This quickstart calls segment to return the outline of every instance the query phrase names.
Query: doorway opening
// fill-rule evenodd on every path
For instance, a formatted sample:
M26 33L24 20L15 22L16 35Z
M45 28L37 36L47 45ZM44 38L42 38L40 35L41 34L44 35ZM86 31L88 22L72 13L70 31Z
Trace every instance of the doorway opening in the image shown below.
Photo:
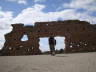
M50 51L49 44L49 37L43 37L45 38L40 38L39 46L40 44L39 49L43 52L45 52ZM62 51L63 50L64 52L65 46L65 37L63 37L57 36L56 38L55 36L56 43L55 50L58 51Z
M43 37L45 38L40 38L39 47L39 49L43 52L50 51L48 39L50 38L46 37Z
M55 36L56 42L55 50L59 52L60 53L64 52L65 46L65 37L63 37L57 36L56 38Z

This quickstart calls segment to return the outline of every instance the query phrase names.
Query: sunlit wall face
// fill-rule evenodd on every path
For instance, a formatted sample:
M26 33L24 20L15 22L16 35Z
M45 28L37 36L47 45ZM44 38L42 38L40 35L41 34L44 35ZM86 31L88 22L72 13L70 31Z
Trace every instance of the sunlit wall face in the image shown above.
M39 47L42 52L46 51L50 51L49 44L48 38L49 39L48 37L43 37L45 38L40 38L39 46L40 45ZM55 51L56 50L64 49L65 47L65 37L55 37L56 41Z

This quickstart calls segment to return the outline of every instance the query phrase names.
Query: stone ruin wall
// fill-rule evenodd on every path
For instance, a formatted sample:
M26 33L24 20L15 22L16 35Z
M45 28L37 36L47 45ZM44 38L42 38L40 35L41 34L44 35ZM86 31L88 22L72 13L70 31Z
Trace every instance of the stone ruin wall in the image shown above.
M43 37L58 36L65 37L65 51L66 53L77 52L83 52L96 51L96 25L93 25L89 23L84 21L74 20L68 20L66 21L61 21L45 22L36 22L34 26L24 26L24 24L12 24L13 30L9 33L5 35L5 41L6 39L4 46L1 51L1 54L4 55L28 55L41 54L41 50L39 48L39 40L40 42L39 38ZM28 37L28 41L21 41L21 38L24 36L22 35L27 35Z

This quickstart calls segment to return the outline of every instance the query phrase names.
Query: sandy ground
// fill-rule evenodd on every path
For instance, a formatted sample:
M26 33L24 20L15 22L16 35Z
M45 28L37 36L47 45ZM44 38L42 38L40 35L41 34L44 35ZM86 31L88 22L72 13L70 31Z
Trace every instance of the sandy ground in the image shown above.
M59 54L55 56L47 55L42 55L26 56L0 56L0 72L96 72L96 52L92 52L94 53L83 53L67 54Z

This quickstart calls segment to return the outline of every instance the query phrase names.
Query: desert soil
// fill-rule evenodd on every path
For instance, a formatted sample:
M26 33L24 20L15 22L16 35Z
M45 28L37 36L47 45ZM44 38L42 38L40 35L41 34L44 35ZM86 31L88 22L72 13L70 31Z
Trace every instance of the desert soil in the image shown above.
M22 56L0 56L0 72L96 72L96 52L93 52L89 53L82 53L66 54L57 54L56 56L46 55L38 55Z

